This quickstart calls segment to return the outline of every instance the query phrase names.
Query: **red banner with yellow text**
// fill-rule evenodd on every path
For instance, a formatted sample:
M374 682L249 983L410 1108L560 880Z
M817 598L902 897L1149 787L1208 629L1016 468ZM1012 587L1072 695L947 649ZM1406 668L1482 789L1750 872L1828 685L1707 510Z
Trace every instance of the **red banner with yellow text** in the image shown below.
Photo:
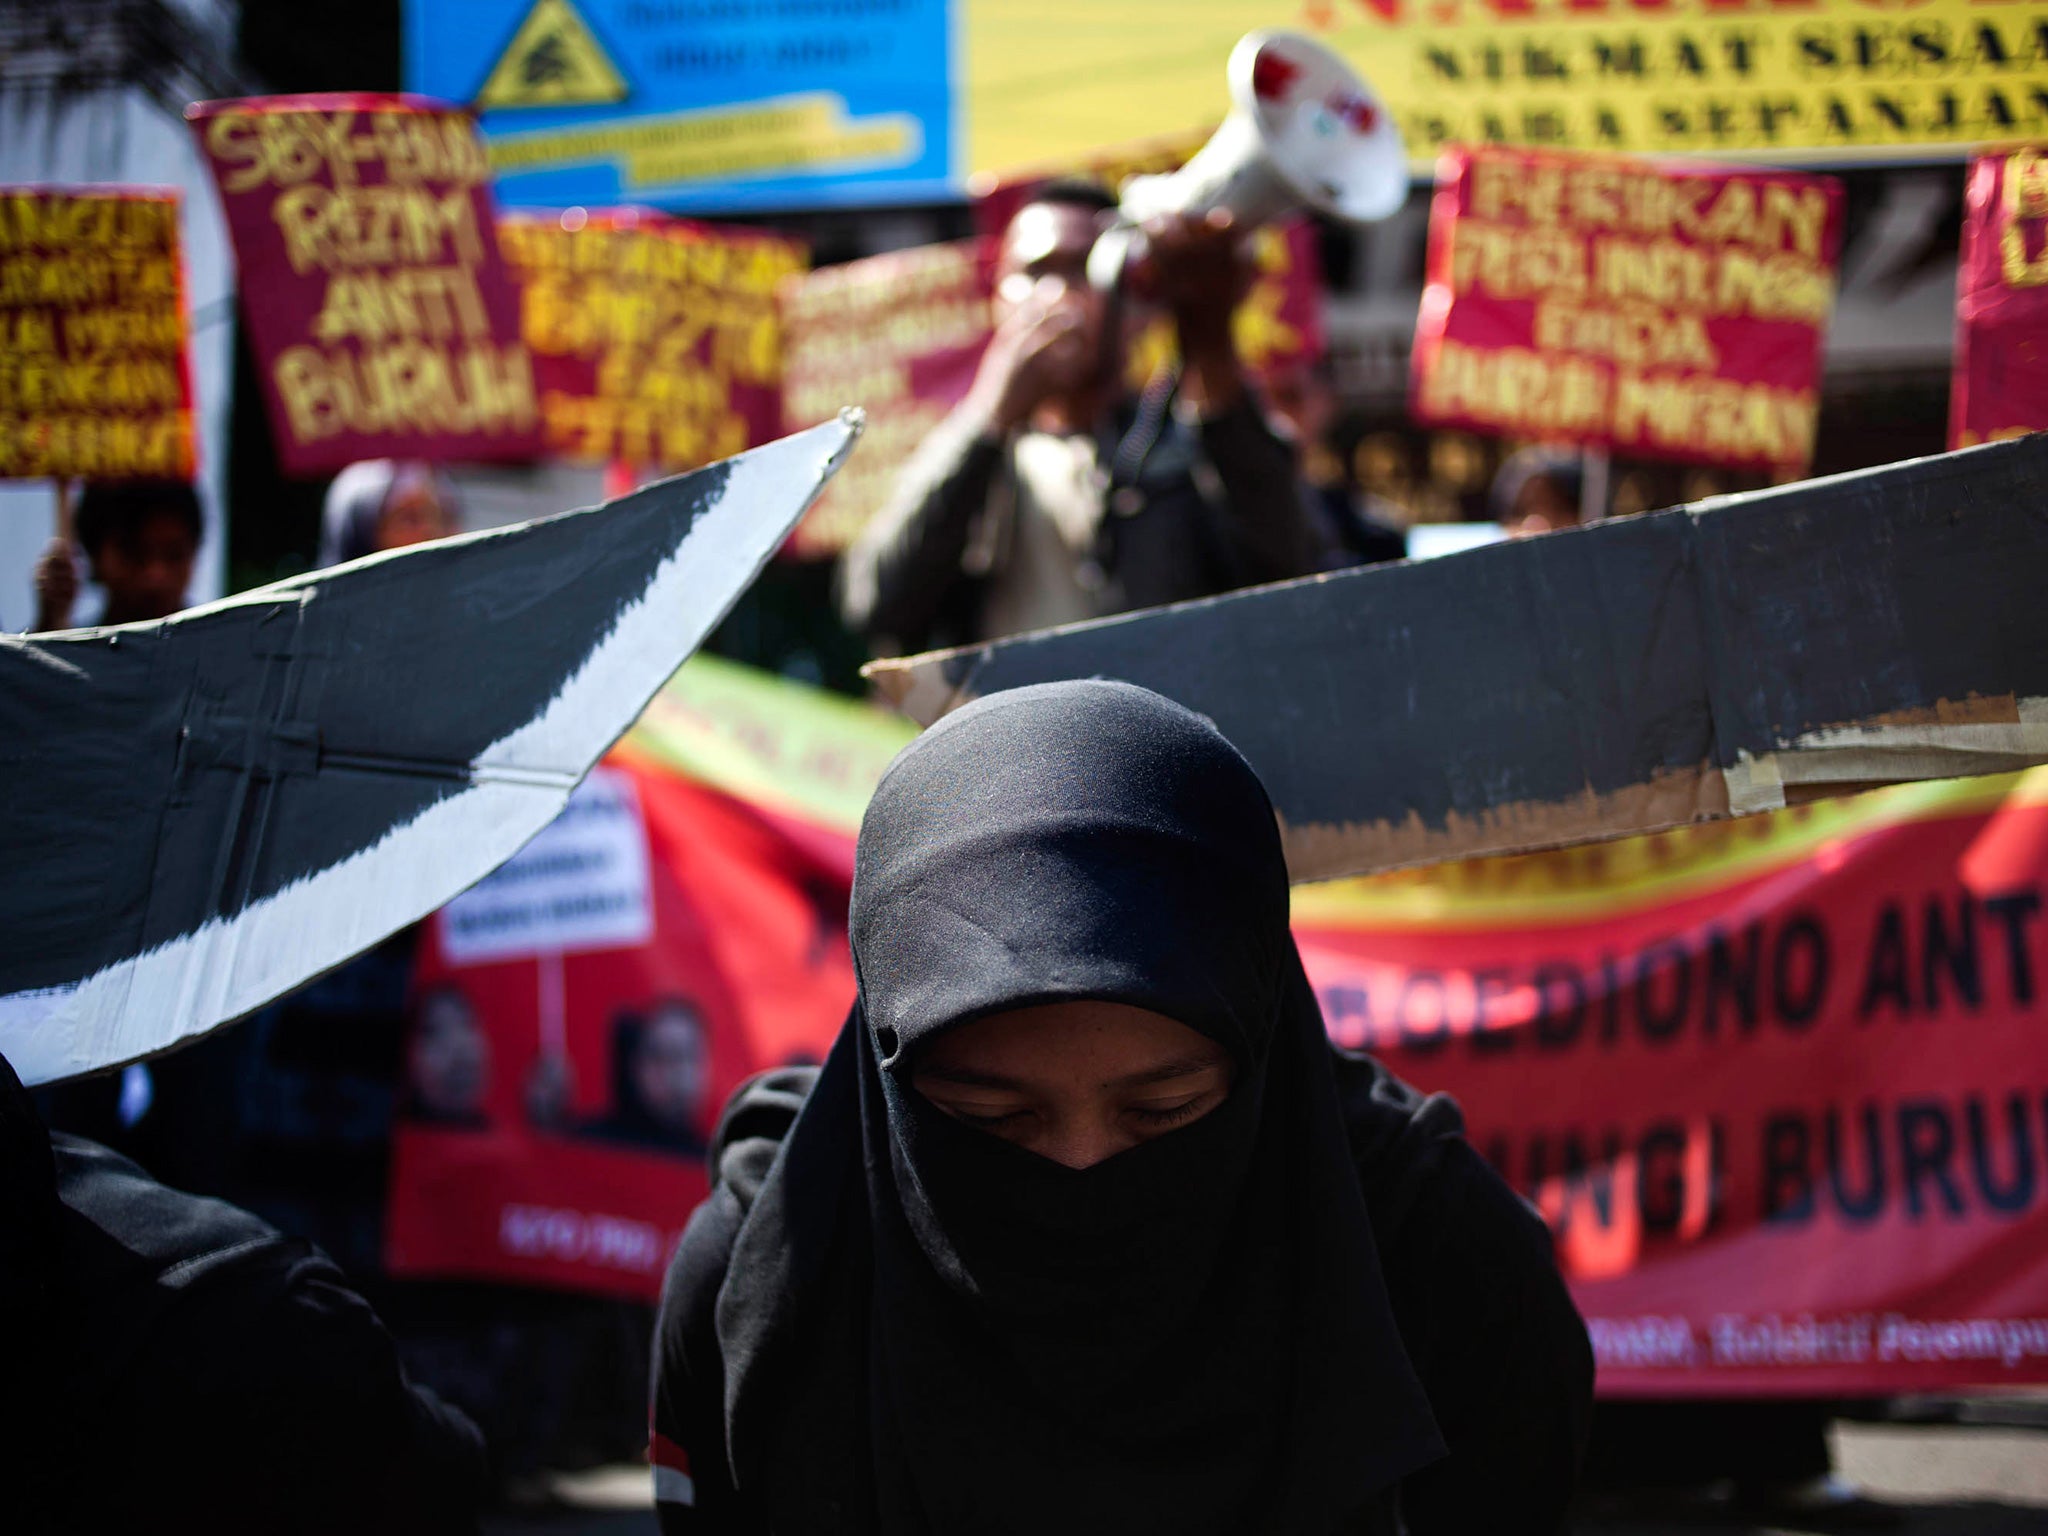
M1920 784L1643 838L1296 889L1294 931L1333 1039L1462 1104L1474 1143L1549 1219L1611 1396L1876 1395L2048 1382L2048 912L2048 769L2018 776ZM823 1056L853 996L844 925L854 836L867 795L910 728L866 708L701 657L686 667L548 833L433 921L419 975L387 1229L392 1268L653 1297L674 1239L705 1187L701 1153L726 1093L753 1070Z
M397 94L274 96L200 104L187 110L219 191L236 256L241 308L254 347L282 470L301 477L333 472L356 460L385 457L449 460L532 459L540 452L540 420L531 359L520 339L518 295L498 252L485 151L468 111Z
M1296 892L1296 934L1335 1041L1372 1052L1416 1084L1456 1095L1477 1146L1551 1221L1571 1286L1591 1329L1605 1395L1873 1395L2048 1380L2048 1062L2038 1038L2048 1009L2048 774L1915 785L1739 821L1547 854L1487 860Z
M968 240L883 254L821 269L787 286L782 297L785 326L784 427L794 432L831 418L844 405L860 405L868 416L860 448L827 488L791 537L788 551L802 557L828 557L845 548L886 499L896 476L929 432L965 397L992 332L989 277L992 252L982 240Z
M195 472L193 405L179 227L180 205L176 191L82 186L0 188L0 478L187 479Z
M2018 148L1973 159L1968 171L1958 284L1958 313L1949 441L1952 448L2016 436L2048 427L2048 159L2039 148Z
M1483 148L1446 152L1432 208L1427 280L1414 345L1411 409L1418 421L1514 437L1595 446L1635 457L1795 471L1810 462L1817 419L1821 346L1834 299L1843 205L1840 183L1828 178L1539 151Z
M806 270L809 254L801 241L752 231L714 226L635 209L569 210L560 214L506 214L499 221L499 246L522 286L522 334L532 355L549 455L675 473L726 458L781 435L782 326L775 296L781 284Z

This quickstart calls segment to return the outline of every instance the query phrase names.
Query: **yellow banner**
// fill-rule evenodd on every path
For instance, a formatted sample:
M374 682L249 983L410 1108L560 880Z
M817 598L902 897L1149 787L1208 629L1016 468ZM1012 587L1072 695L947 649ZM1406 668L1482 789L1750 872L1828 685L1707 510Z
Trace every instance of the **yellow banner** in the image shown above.
M2014 0L1046 0L960 0L968 74L966 107L971 165L986 171L1082 154L1092 147L1214 123L1228 110L1223 64L1235 39L1256 27L1286 27L1319 37L1352 60L1396 113L1418 170L1428 170L1443 144L1485 142L1741 158L1856 159L1955 155L1974 143L2048 135L2048 4Z
M193 419L179 232L179 206L175 194L92 187L0 188L0 479L81 476L92 478L188 478L194 463Z

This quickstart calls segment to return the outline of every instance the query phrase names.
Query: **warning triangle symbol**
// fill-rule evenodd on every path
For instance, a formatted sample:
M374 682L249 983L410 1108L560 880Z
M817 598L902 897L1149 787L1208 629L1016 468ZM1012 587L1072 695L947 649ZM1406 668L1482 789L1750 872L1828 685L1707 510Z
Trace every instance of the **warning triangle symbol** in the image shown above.
M487 109L558 105L595 105L616 103L627 98L630 88L570 0L536 0L477 94L475 106Z

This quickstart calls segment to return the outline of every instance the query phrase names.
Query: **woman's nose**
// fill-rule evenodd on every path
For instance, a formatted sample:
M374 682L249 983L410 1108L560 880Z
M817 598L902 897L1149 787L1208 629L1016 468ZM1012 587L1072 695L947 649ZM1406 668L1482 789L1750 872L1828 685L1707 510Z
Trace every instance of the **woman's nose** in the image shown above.
M1038 1154L1062 1165L1077 1170L1086 1169L1126 1149L1126 1139L1115 1123L1092 1117L1070 1117L1054 1124L1041 1144L1033 1148Z

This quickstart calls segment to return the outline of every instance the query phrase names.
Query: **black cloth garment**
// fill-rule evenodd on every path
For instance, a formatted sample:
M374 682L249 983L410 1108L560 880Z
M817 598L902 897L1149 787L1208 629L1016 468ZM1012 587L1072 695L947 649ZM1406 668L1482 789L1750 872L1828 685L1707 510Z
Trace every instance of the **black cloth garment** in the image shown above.
M1369 1059L1335 1052L1340 1095L1394 1313L1451 1454L1403 1481L1399 1499L1404 1528L1415 1536L1443 1533L1548 1533L1562 1529L1587 1431L1593 1367L1583 1328L1552 1264L1548 1232L1465 1142L1456 1110L1444 1096L1422 1096ZM736 1491L721 1452L725 1441L724 1373L715 1310L737 1236L819 1071L810 1066L765 1073L735 1094L711 1153L719 1177L711 1200L698 1210L668 1278L654 1411L657 1461L665 1450L694 1464L694 1504L657 1504L668 1536L768 1531L758 1498ZM843 1333L820 1328L806 1340L805 1371L826 1372ZM826 1509L812 1506L808 1520L778 1529L845 1530ZM809 1476L801 1451L790 1474Z
M0 1056L0 1362L0 1486L13 1530L36 1534L52 1529L62 1482L48 1446L48 1385L60 1379L61 1357L57 1334L62 1296L58 1260L58 1234L63 1218L50 1139L28 1093L4 1056Z
M1068 683L1004 693L953 715L906 751L880 785L862 829L851 922L860 998L829 1059L795 1111L799 1077L785 1073L736 1101L721 1132L720 1184L686 1234L668 1281L656 1370L656 1462L671 1469L662 1514L672 1529L726 1532L1391 1532L1396 1496L1430 1507L1428 1468L1445 1454L1439 1425L1487 1417L1475 1361L1444 1361L1437 1336L1407 1341L1374 1236L1453 1196L1462 1230L1407 1245L1429 1259L1407 1299L1418 1315L1437 1304L1429 1289L1470 1256L1518 1326L1540 1327L1508 1413L1525 1444L1556 1465L1524 1469L1511 1432L1490 1437L1504 1459L1462 1481L1502 1480L1496 1531L1555 1529L1591 1382L1583 1331L1557 1279L1540 1226L1469 1153L1449 1105L1409 1095L1369 1065L1338 1066L1288 932L1286 876L1271 808L1250 767L1206 721L1145 691L1111 683ZM1065 1168L944 1117L908 1086L916 1048L945 1029L1005 1008L1066 998L1118 1000L1173 1017L1226 1046L1239 1069L1230 1099L1201 1120L1082 1171ZM1432 1405L1410 1359L1418 1342L1471 1399ZM1497 1345L1480 1306L1457 1324ZM1442 1531L1475 1506L1453 1491Z
M7 1433L0 1443L0 1481L24 1532L456 1532L475 1529L482 1495L482 1442L470 1422L406 1379L380 1321L323 1255L233 1206L169 1189L103 1146L43 1130L10 1067L0 1058L0 1205L32 1215L29 1242L10 1226L5 1270L7 1371L0 1378Z

